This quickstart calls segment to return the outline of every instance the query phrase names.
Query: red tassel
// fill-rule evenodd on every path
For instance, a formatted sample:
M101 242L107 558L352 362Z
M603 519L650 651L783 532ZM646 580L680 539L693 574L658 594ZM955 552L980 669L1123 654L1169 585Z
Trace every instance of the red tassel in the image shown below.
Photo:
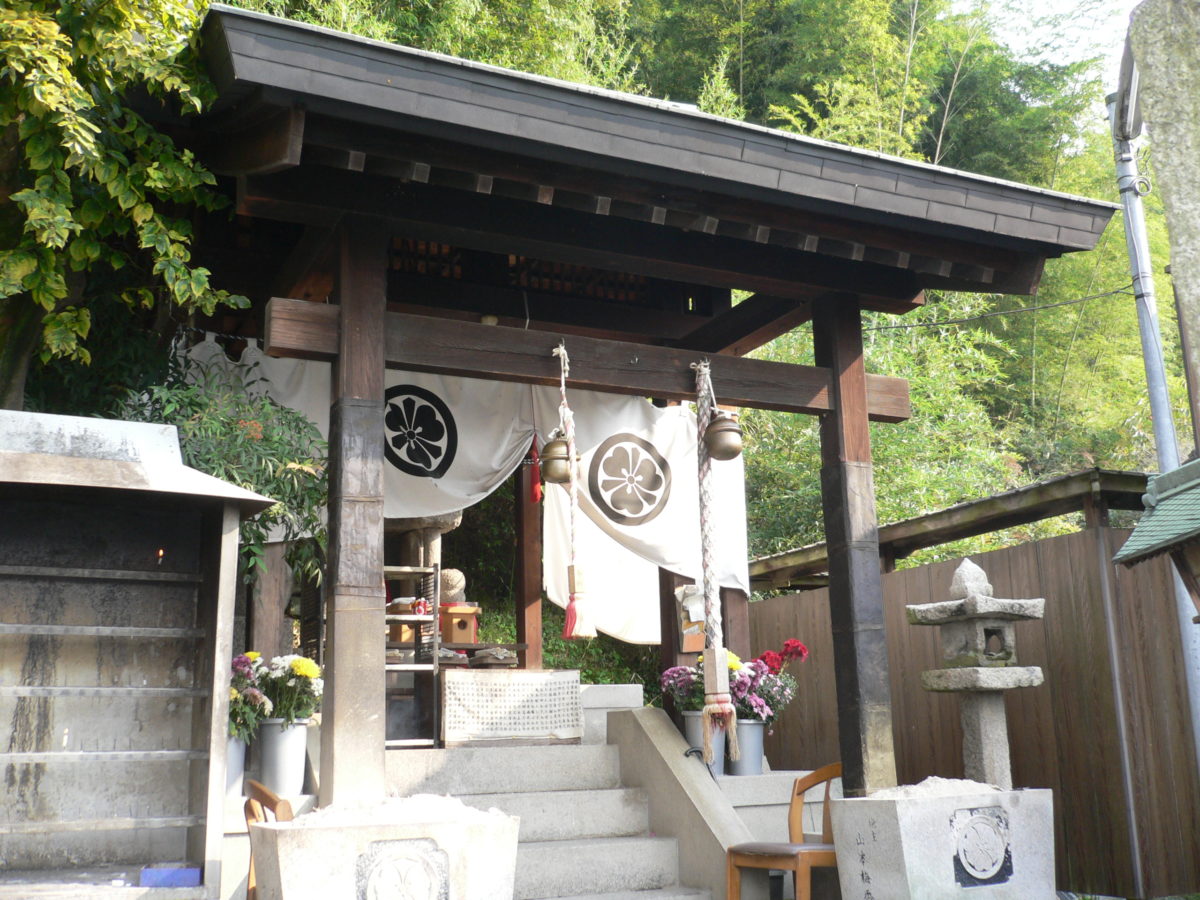
M574 639L574 633L577 622L577 617L576 598L574 593L571 593L565 613L565 622L562 634L562 638L566 640Z
M532 503L541 503L543 496L543 489L540 468L540 459L537 444L537 438L535 434L529 454L531 462L532 472L533 476L531 480L530 497Z

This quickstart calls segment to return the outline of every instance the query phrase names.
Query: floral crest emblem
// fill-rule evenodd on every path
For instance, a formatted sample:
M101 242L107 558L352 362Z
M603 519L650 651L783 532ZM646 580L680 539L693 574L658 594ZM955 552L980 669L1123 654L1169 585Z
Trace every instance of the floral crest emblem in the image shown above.
M618 433L602 442L593 454L588 475L588 488L594 502L609 519L621 525L639 525L650 521L662 511L669 497L671 484L670 467L663 455L647 440L631 433Z
M415 385L405 384L389 388L385 395L385 455L390 463L407 474L419 477L439 478L445 474L454 460L458 442L457 429L454 418L444 401L434 393Z

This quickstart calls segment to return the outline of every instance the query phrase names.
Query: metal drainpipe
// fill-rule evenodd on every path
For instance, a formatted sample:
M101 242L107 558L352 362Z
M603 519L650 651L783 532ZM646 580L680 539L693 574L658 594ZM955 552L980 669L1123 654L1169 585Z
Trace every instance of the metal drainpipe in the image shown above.
M1179 467L1177 440L1167 389L1151 262L1141 198L1149 189L1149 181L1138 174L1131 139L1119 133L1117 106L1118 94L1111 94L1106 99L1109 120L1112 126L1116 170L1124 211L1124 226L1135 296L1160 474ZM1197 767L1200 768L1200 628L1193 623L1194 606L1178 572L1172 566L1176 611L1182 648L1182 659L1188 695L1190 717Z

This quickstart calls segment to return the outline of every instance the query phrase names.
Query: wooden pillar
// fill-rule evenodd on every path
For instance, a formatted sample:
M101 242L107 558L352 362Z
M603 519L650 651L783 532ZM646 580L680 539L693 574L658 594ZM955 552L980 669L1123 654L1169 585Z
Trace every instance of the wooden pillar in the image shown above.
M820 431L822 451L821 486L829 566L829 587L844 788L847 796L860 796L896 784L886 639L885 635L878 538L867 413L860 307L855 297L841 295L814 303L814 350L817 364L832 370L831 412L822 415Z
M750 637L749 600L746 593L737 589L723 587L719 589L722 610L724 638L724 646L744 660L748 660L753 656Z
M338 298L341 312L338 356L333 366L332 404L330 420L329 555L327 602L326 676L321 745L320 804L369 805L384 798L385 678L383 553L384 325L389 234L360 220L350 219L342 226L339 237Z
M683 584L691 584L692 580L678 575L666 569L659 567L659 577L660 623L660 646L659 669L660 673L671 667L683 665L694 665L698 654L682 652L681 622L674 589ZM678 727L682 728L682 716L669 695L662 694L663 709Z
M527 645L525 650L518 651L519 666L524 669L543 669L542 618L542 557L541 504L534 502L531 495L535 477L535 468L526 461L518 469L515 487L514 505L516 521L517 551L514 593L516 608L516 640Z
M293 583L292 571L285 561L284 557L287 546L283 541L266 544L264 555L266 570L259 573L248 598L247 631L246 648L256 650L268 659L275 656L293 653L293 622L285 614L291 596Z

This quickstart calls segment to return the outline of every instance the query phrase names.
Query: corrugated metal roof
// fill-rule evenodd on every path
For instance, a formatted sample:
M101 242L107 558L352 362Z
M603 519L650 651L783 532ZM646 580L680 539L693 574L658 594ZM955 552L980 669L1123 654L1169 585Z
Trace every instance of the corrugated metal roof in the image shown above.
M1146 509L1130 537L1113 558L1115 562L1131 565L1200 538L1200 458L1162 475L1151 477L1143 502Z

